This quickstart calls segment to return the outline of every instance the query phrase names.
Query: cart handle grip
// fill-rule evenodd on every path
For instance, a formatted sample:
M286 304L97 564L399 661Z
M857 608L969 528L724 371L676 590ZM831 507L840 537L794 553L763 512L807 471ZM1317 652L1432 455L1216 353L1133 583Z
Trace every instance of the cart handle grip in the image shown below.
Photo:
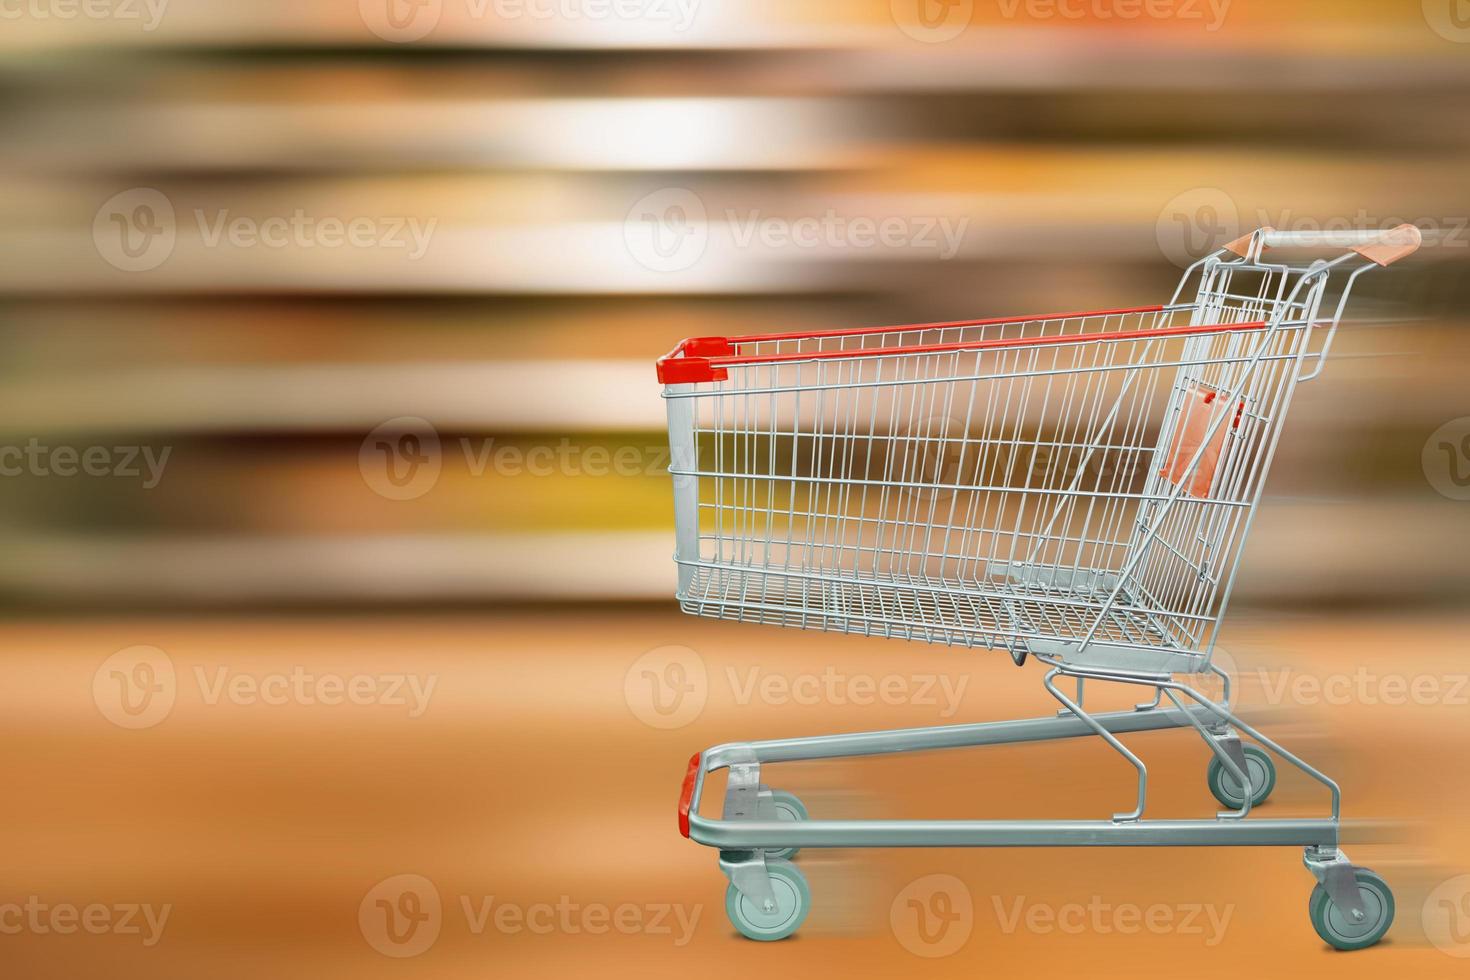
M1387 266L1414 253L1422 245L1423 237L1421 230L1413 224L1405 223L1391 229L1281 231L1267 226L1228 243L1226 249L1242 257L1249 257L1254 243L1258 241L1260 250L1271 247L1330 248L1347 248L1381 266Z

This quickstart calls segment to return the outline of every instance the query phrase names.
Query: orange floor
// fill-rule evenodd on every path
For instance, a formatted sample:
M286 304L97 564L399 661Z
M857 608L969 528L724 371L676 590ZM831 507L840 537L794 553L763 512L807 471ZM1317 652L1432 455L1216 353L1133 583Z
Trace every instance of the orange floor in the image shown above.
M690 752L725 740L1049 714L1035 667L1017 670L1002 656L690 620L671 611L550 611L476 615L12 622L0 628L8 658L0 707L7 832L0 859L0 974L25 978L464 977L847 975L1000 976L1069 971L1086 976L1462 976L1470 949L1470 892L1465 749L1470 737L1463 616L1235 616L1224 640L1243 676L1243 699L1284 741L1340 778L1349 817L1395 824L1355 830L1354 857L1382 872L1396 888L1399 918L1388 942L1362 954L1334 954L1312 932L1305 909L1312 882L1295 849L1148 849L838 851L802 855L816 905L800 936L779 944L753 944L732 934L713 853L679 838L673 817L679 781ZM770 768L767 781L799 793L820 816L1099 817L1131 806L1130 769L1092 740ZM1154 777L1150 816L1204 815L1215 808L1204 787L1205 748L1188 732L1133 736ZM1286 771L1264 815L1314 814L1327 804L1324 792ZM1124 703L1099 689L1095 704Z

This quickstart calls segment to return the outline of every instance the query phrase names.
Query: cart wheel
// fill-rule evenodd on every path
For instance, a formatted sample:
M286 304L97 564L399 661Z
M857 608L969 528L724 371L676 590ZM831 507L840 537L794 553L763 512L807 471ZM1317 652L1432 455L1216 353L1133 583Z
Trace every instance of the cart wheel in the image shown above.
M1277 776L1275 766L1267 752L1253 744L1244 747L1246 769L1253 791L1251 802L1253 807L1261 804L1267 799L1274 788ZM1238 780L1225 767L1218 757L1211 757L1207 773L1207 783L1212 794L1222 805L1234 809L1242 808L1244 801L1244 793Z
M772 796L778 817L781 821L802 821L808 819L808 812L800 799L790 792L779 790L772 790ZM765 851L767 858L786 859L793 858L799 851L798 846Z
M730 921L741 934L750 939L760 941L777 941L792 935L803 923L810 909L811 897L808 884L796 866L786 861L767 859L767 868L777 907L774 911L766 912L744 895L731 883L727 889L726 910Z
M1324 941L1339 950L1354 950L1366 948L1379 942L1391 926L1395 913L1395 902L1391 891L1382 878L1372 871L1360 868L1353 871L1364 903L1364 916L1358 920L1334 904L1322 884L1317 884L1310 895L1309 912L1313 928Z

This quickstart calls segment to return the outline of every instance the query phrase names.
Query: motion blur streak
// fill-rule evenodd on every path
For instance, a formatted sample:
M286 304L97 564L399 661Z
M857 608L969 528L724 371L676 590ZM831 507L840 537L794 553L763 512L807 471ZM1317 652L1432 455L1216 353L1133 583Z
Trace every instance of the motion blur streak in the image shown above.
M1052 968L1111 974L1186 957L1189 974L1287 973L1452 975L1425 915L1470 860L1463 836L1464 676L1469 498L1470 30L1462 2L699 0L18 0L0 3L0 469L0 692L9 809L0 878L0 972L21 977L723 976L839 969L942 977ZM1396 880L1400 922L1383 950L1328 962L1306 923L1302 873L1279 855L925 851L811 860L817 908L802 938L764 950L730 937L713 862L674 834L675 785L691 750L726 740L937 722L932 707L735 695L772 674L774 692L834 665L864 680L939 674L971 679L957 720L1047 713L1033 676L1002 657L686 621L676 615L664 417L652 361L681 338L1161 303L1185 263L1250 229L1419 224L1432 247L1364 285L1323 377L1298 392L1221 644L1238 660L1246 703L1299 730L1301 750L1343 780L1348 817L1410 821L1370 864ZM793 772L824 812L924 816L1097 816L1131 792L1100 746L1061 746ZM890 905L910 881L942 872L968 883L975 932L953 955L926 958L890 928ZM1097 905L1211 904L1223 934L1046 933L1010 910ZM677 731L646 724L633 703L650 681L629 666L666 644L694 649L706 671L703 711ZM1140 743L1159 775L1158 816L1208 812L1198 745L1160 735ZM118 926L117 908L172 908L154 945ZM1278 816L1320 806L1310 787L1283 775ZM395 677L433 691L420 717L394 705ZM33 896L52 910L35 922L5 916ZM107 927L64 933L69 907Z

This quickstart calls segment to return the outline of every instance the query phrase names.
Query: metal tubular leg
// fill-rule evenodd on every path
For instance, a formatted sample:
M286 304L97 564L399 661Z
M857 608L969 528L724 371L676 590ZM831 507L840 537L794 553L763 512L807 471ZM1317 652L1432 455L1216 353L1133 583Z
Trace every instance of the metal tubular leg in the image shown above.
M1331 818L1335 825L1340 819L1341 790L1335 781L1241 720L1231 711L1209 700L1185 685L1171 684L1168 686L1185 694L1214 713L1226 723L1243 731L1264 746L1270 749L1299 769L1328 788L1331 793Z
M973 747L1092 736L1096 730L1066 712L1063 716L946 726L817 736L728 744L711 749L703 755L711 770L746 761L769 763L855 757L915 751ZM1115 734L1172 729L1192 724L1174 709L1149 712L1126 711L1097 714L1092 718ZM1197 706L1186 710L1202 722L1214 717Z
M1080 706L1069 699L1054 685L1054 678L1062 672L1054 668L1045 676L1043 683L1047 690L1076 716L1090 727L1133 765L1138 773L1138 788L1137 803L1134 810L1125 814L1113 814L1113 820L1121 822L1136 821L1141 818L1146 802L1147 780L1147 769L1143 762L1126 747L1105 727L1084 711Z
M1162 688L1155 687L1155 691L1154 696L1151 702L1135 704L1135 710L1140 711L1148 711L1160 707L1163 696L1163 692Z
M1250 813L1254 789L1245 770L1219 743L1217 739L1191 714L1190 720L1202 738L1220 760L1230 774L1236 778L1245 789L1243 806L1237 810L1219 811L1216 815L1223 819L1243 819ZM1164 691L1175 706L1182 709L1184 703L1173 690Z

